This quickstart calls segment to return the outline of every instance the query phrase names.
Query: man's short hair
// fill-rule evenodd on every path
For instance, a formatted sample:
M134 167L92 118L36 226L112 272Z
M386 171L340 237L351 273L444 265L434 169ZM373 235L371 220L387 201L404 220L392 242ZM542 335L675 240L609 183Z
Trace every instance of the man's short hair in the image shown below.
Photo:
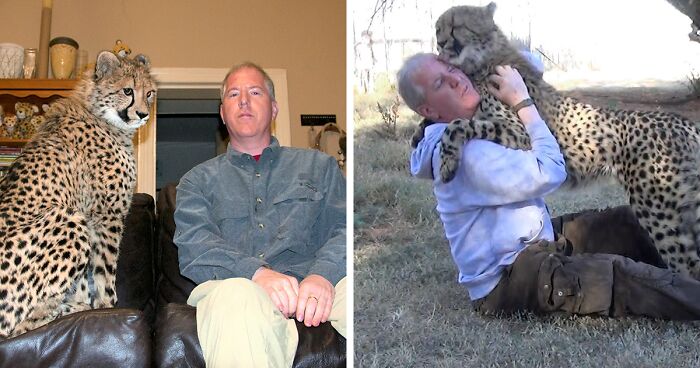
M270 94L272 101L275 101L275 93L274 84L272 80L269 75L265 72L263 68L256 64L252 62L243 62L243 63L233 66L229 71L224 78L222 82L220 96L221 94L221 101L223 102L226 86L227 80L230 75L242 69L250 68L256 70L261 73L263 77L265 86Z
M418 69L427 61L436 59L436 55L431 53L418 53L406 59L402 67L397 73L398 92L406 104L414 111L425 102L425 92L423 87L416 84L414 80L414 76Z

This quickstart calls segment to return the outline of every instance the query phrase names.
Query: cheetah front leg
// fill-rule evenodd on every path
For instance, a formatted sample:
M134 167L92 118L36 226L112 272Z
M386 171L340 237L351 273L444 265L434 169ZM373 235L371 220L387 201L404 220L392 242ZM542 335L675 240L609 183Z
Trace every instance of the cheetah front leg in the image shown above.
M515 149L525 148L529 148L529 137L522 124L498 118L493 120L475 119L456 119L449 124L443 133L441 138L440 169L441 180L445 183L451 181L454 177L458 168L461 157L463 145L471 139L483 139Z
M94 248L90 258L90 269L93 276L94 284L94 298L92 303L94 308L110 308L116 305L117 300L116 289L116 272L119 249L123 228L123 217L114 215L112 216L104 216L102 221L98 224L94 224Z
M627 183L623 176L622 183L627 189L631 205L641 226L647 231L650 238L653 242L661 257L671 270L696 278L700 280L700 258L698 254L691 228L683 223L683 208L674 208L679 204L674 200L682 196L681 191L676 190L673 182L653 181L650 187L645 190L632 190L631 185L634 183ZM641 172L659 171L642 168Z
M419 142L424 138L425 130L425 128L429 125L433 123L427 119L423 119L419 125L415 130L413 136L412 134L411 143L411 148L415 148L417 147Z

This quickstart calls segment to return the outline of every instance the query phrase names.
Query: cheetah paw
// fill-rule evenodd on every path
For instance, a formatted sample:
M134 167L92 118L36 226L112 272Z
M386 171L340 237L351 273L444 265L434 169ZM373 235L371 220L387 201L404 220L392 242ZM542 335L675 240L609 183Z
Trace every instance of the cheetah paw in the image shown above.
M446 158L441 159L440 174L442 182L447 183L454 179L458 166L458 160Z

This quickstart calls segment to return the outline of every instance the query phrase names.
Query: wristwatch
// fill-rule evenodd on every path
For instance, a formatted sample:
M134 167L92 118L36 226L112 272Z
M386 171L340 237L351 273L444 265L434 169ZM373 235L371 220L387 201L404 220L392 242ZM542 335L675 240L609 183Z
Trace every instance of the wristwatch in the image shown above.
M512 108L515 113L517 114L519 110L525 107L529 106L534 105L534 101L530 98L526 98L517 104Z

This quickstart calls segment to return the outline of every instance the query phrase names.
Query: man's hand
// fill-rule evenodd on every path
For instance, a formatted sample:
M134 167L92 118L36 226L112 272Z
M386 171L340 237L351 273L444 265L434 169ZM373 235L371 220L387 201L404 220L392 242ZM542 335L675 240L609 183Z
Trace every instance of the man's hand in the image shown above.
M265 290L281 313L287 317L292 317L296 311L297 305L297 296L299 293L299 285L297 279L264 267L260 267L252 277L252 281L258 284Z
M311 274L302 281L299 286L298 302L296 308L296 319L304 324L308 327L312 326L316 327L321 323L327 321L330 315L335 295L335 290L333 285L327 280L320 275Z
M489 76L488 90L498 99L512 108L522 101L530 97L526 85L518 71L510 66L495 66L495 74ZM517 113L522 123L526 125L532 122L542 120L537 109L533 104L519 109Z
M492 74L488 78L490 82L487 86L489 91L498 99L512 108L523 100L530 97L526 86L521 76L518 71L510 66L506 65L507 66L496 66L494 70L496 74Z

